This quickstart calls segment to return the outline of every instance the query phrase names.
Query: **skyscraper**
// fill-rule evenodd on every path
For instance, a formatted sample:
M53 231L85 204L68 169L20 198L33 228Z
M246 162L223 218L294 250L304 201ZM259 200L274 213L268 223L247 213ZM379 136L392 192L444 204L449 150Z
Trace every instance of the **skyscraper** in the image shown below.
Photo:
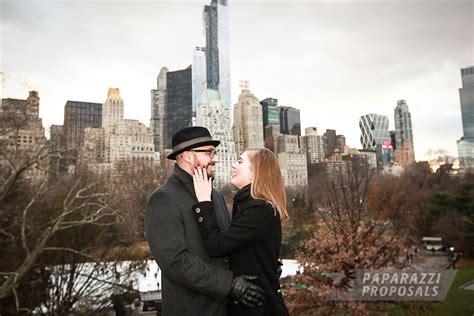
M397 105L394 112L395 128L395 138L396 142L395 159L397 162L403 166L407 166L415 161L413 143L413 137L411 117L408 107L405 100L398 100Z
M280 110L278 106L278 100L274 98L266 98L260 102L262 109L262 113L264 133L264 140L274 136L270 130L280 130ZM273 128L266 128L270 125L276 126Z
M376 150L377 154L377 162L378 166L387 165L393 158L393 149L391 145L391 141L388 128L389 128L389 121L387 116L376 114L366 114L368 115L361 116L359 122L361 133L360 141L364 150Z
M345 153L346 147L346 140L344 135L340 134L341 135L336 135L336 148L339 152L340 154Z
M262 107L263 123L264 127L268 125L269 124L280 125L280 110L278 106L278 99L271 98L267 98L263 100L260 103Z
M124 119L124 102L120 96L120 90L117 88L109 88L107 98L102 107L102 122L105 123L102 128L87 128L85 133L86 139L82 147L83 154L81 162L92 170L100 173L105 172L121 172L121 168L126 165L136 167L146 165L152 166L155 161L154 141L147 128L144 124L136 120L132 120Z
M64 173L65 169L63 153L62 155L61 153L65 148L64 130L63 125L50 125L50 150L51 152L49 172L50 170L50 177L54 177L60 174Z
M204 47L196 47L193 54L192 73L192 80L193 102L192 109L194 118L196 115L196 110L197 106L201 100L203 94L207 87L206 62L206 55Z
M220 188L230 183L231 173L231 164L236 161L235 146L232 133L229 110L225 105L224 101L217 90L212 90L208 89L204 91L202 101L198 104L196 116L196 125L208 128L213 138L218 139L221 141L220 145L216 147L217 156L220 162L215 165L215 179L214 183L217 188Z
M301 110L290 107L280 107L280 131L282 134L295 135L301 136L300 112Z
M172 136L178 131L184 128L192 126L192 107L193 103L192 90L192 68L190 66L185 69L176 71L169 71L166 75L166 95L164 123L164 148L171 148L171 144Z
M124 115L124 103L120 96L120 90L117 88L109 88L107 98L102 107L102 126L106 132L110 130L117 122L123 121ZM94 127L100 127L99 125Z
M327 158L332 155L337 147L337 141L336 130L328 129L326 129L326 131L323 135L323 140L325 156Z
M305 154L306 154L307 164L312 164L321 161L323 161L325 156L324 151L324 146L322 136L317 134L317 127L309 127L305 129L305 134L302 138L302 148Z
M233 132L237 156L239 156L248 148L255 148L264 147L262 108L258 100L248 89L243 89L239 97L238 101L234 106L234 121Z
M167 67L163 67L160 72L157 78L157 89L151 89L151 109L150 128L153 138L155 151L159 152L162 156L165 148L165 136L164 134L166 129L165 122L166 93L166 79L168 71Z
M66 165L72 165L76 164L78 155L78 150L84 138L84 131L86 127L93 127L97 128L102 126L103 118L103 106L99 103L95 103L79 101L70 101L68 100L65 105L64 110L64 122L63 126L65 146L68 149L73 149L67 153Z
M230 110L231 106L230 58L229 35L229 26L228 7L227 0L212 0L210 5L206 5L204 9L204 20L206 39L206 59L207 89L218 90L220 94L225 102L226 107Z
M109 88L107 95L107 99L102 106L102 126L104 133L104 153L103 157L105 162L110 162L111 142L110 138L113 132L114 127L118 122L122 122L124 118L124 103L120 95L120 90L117 88Z
M463 136L457 143L460 163L460 167L464 169L469 169L474 168L474 66L461 69L462 84L462 88L459 89L462 116L463 132Z
M40 99L37 91L30 91L27 99L14 99L10 98L0 99L0 179L7 181L13 175L18 174L21 178L33 182L40 181L46 178L48 170L48 150L49 145L45 135L45 131L39 113ZM22 168L26 168L25 172L20 171Z

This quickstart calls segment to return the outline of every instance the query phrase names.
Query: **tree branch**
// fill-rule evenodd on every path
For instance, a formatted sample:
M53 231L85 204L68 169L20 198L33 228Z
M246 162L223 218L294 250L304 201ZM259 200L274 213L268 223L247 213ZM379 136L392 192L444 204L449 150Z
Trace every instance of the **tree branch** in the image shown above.
M79 255L90 259L97 263L100 263L100 259L97 258L93 256L77 250L71 248L65 247L46 247L42 250L49 251L66 251L74 253Z

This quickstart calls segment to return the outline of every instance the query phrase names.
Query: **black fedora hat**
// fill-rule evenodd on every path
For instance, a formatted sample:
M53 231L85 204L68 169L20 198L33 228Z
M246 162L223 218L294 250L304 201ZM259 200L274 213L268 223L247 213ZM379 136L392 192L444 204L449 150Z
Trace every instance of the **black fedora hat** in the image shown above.
M167 156L167 159L175 160L177 155L187 150L198 147L208 145L218 146L221 142L218 140L213 140L211 135L208 129L204 127L198 126L194 126L192 127L184 128L175 133L172 139L172 153Z

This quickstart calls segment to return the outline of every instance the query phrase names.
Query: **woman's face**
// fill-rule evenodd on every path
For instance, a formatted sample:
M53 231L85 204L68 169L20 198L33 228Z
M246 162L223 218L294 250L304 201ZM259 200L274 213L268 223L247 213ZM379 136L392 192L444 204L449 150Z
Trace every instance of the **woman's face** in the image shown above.
M235 186L236 188L240 189L248 184L252 182L252 177L251 164L246 151L240 157L237 162L232 164L232 173L231 184Z

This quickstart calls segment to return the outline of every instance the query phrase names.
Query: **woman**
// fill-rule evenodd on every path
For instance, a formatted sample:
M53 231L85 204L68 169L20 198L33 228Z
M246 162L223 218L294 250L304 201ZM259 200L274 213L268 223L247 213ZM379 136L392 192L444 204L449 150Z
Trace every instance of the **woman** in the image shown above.
M254 283L265 290L265 303L260 307L251 309L234 301L228 301L228 315L288 315L281 293L278 271L278 257L280 252L282 233L280 219L288 219L286 208L286 197L281 173L276 156L266 148L261 149L250 149L243 153L237 162L232 165L233 176L230 183L239 189L234 198L231 226L226 231L221 232L218 227L211 199L212 179L207 179L207 174L200 168L196 169L193 176L195 192L199 203L193 206L194 211L203 241L209 256L216 257L229 256L231 270L235 277L242 275L256 276Z

